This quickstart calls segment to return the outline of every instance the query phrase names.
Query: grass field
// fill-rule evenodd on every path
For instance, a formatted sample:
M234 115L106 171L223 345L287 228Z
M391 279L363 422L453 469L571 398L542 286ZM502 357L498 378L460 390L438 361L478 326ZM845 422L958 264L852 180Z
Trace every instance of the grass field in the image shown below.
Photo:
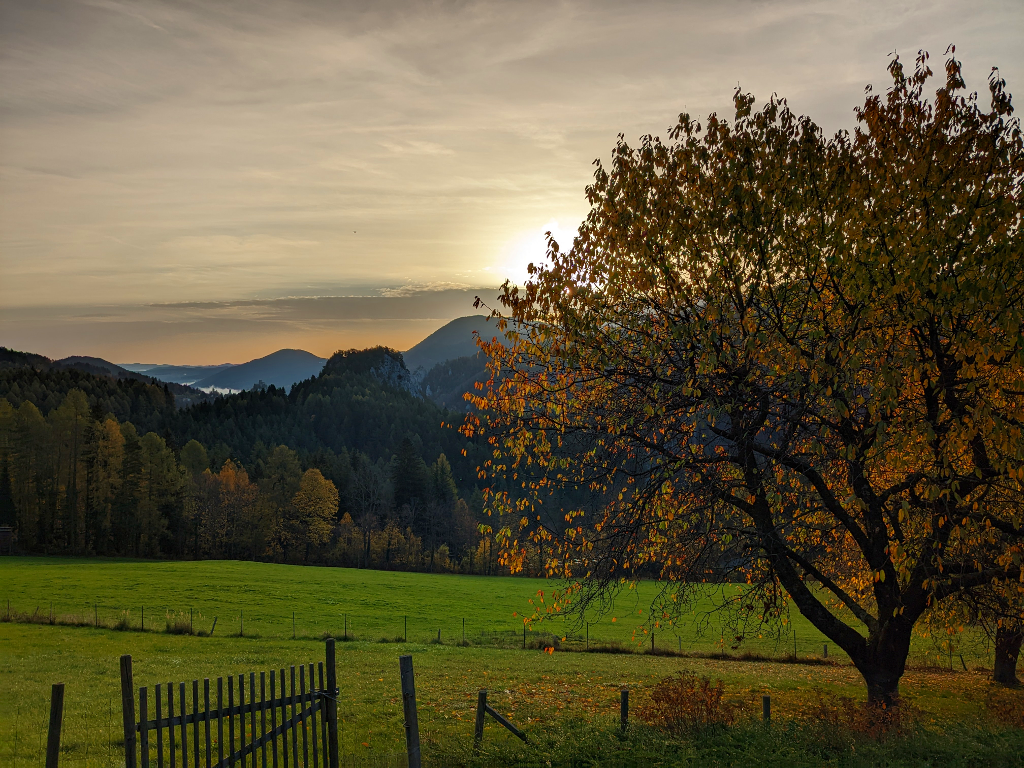
M320 638L326 633L369 641L407 637L412 643L436 640L440 629L442 642L453 643L465 638L479 645L522 646L523 615L531 612L539 590L549 594L558 584L539 579L422 574L228 561L184 562L6 557L0 560L0 617L7 611L45 618L52 614L85 623L112 625L125 614L133 627L140 628L145 612L146 630L164 630L168 614L192 614L196 631L208 632L217 617L216 635L241 633L267 639L289 639L295 637ZM650 648L650 635L644 633L645 614L658 585L642 582L637 589L624 591L607 614L588 616L587 628L557 617L534 625L527 634L528 641L544 634L566 639L570 648L613 641L642 650ZM709 597L676 626L654 632L656 649L703 653L730 650L727 635L714 614L703 627L701 619L715 603ZM772 657L822 657L827 639L795 610L781 636L747 637L740 650ZM958 647L969 666L991 666L990 649L975 637L964 637ZM914 664L935 664L942 654L932 641L917 641L911 654ZM847 659L833 644L829 649L832 658Z
M414 642L436 640L439 629L443 643L462 640L464 619L466 638L477 644L522 645L523 614L531 612L539 590L549 594L558 584L541 579L441 575L295 566L232 561L188 562L37 558L5 558L0 561L0 615L9 599L12 612L73 617L80 621L112 625L127 610L133 626L140 627L144 609L147 629L164 629L167 613L193 612L196 630L208 631L217 616L216 635L243 633L267 639L291 639L294 625L296 637L318 638L328 633L370 641L405 637ZM534 633L552 634L577 645L585 645L587 632L592 643L616 641L648 649L651 640L641 629L656 585L642 583L637 590L624 593L606 616L591 616L589 630L559 618L535 625ZM722 627L715 621L700 631L697 616L712 604L710 600L695 609L693 620L656 634L655 646L675 650L712 652L721 648ZM798 654L820 656L826 639L797 613L792 624L795 634L787 633L781 638L750 638L742 648L768 655Z
M415 660L421 724L427 755L448 754L471 739L476 690L488 687L492 702L531 734L539 749L572 723L601 739L613 731L620 685L629 685L639 699L654 682L682 668L724 680L729 698L752 720L759 713L761 694L771 694L776 722L796 721L815 702L818 689L862 698L862 682L853 667L728 661L629 654L548 653L495 646L494 637L521 637L521 625L511 614L528 608L527 600L548 583L527 580L405 574L238 563L106 562L5 558L0 561L0 599L10 598L13 611L46 613L53 598L55 612L113 621L119 610L146 605L147 628L163 629L166 612L193 609L208 623L219 617L214 637L118 631L101 628L0 623L0 765L41 765L50 683L66 682L64 766L118 766L119 655L133 655L136 686L232 674L322 659L324 631L341 635L346 612L357 641L338 644L342 752L351 765L396 765L403 741L398 655L411 652ZM983 671L957 672L917 669L906 674L903 695L922 711L922 726L946 730L958 723L977 724L990 688ZM1024 736L1016 732L963 736L974 747L954 746L961 751L1000 749L989 765L1024 750ZM636 623L633 604L591 627L591 641L628 640ZM526 749L489 723L484 742L506 756ZM787 742L783 739L748 748L780 750L777 764L792 767L802 763L784 755ZM797 624L798 643L807 643L806 654L819 649L820 639L805 625ZM682 635L684 649L713 648L715 639ZM378 643L402 634L405 615L409 616L409 643ZM238 638L237 613L244 612L247 636ZM463 616L471 646L459 647ZM291 610L296 610L296 640L291 640ZM733 764L732 759L702 759L703 764ZM433 642L440 627L444 645Z

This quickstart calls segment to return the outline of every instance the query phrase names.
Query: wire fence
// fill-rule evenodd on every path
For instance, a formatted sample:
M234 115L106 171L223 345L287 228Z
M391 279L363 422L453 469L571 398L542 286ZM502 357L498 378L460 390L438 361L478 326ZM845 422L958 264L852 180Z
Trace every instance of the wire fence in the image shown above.
M331 636L341 640L381 643L433 644L503 649L556 647L560 650L624 652L687 653L695 655L730 651L723 637L706 636L698 642L670 632L659 632L636 643L622 630L623 641L608 640L608 634L557 619L532 630L511 621L504 623L459 617L371 613L343 608L308 615L297 610L292 615L247 609L227 614L208 602L199 609L159 605L131 608L99 602L84 604L58 600L39 605L21 605L6 600L0 604L0 621L135 632L184 634L222 639L226 637L310 640ZM401 768L406 765L401 726L401 694L397 681L386 699L347 699L343 682L339 713L339 746L341 765L350 768ZM60 765L87 768L108 768L124 766L119 697L113 680L107 696L91 693L86 707L70 691L66 701ZM54 683L61 673L38 669L36 684L16 680L4 689L0 727L0 766L42 766L46 749L49 699L47 684L43 695L42 677ZM443 692L443 702L420 702L426 751L452 752L452 739L469 739L476 687ZM958 672L991 663L992 648L981 634L967 632L929 639L923 654L919 647L910 661ZM819 638L789 634L763 641L759 647L766 658L845 661L833 647L830 654ZM496 764L530 766L531 762L509 763L505 756ZM14 668L0 658L0 674ZM495 691L495 702L510 694ZM368 718L367 712L385 713Z
M816 631L802 633L790 628L771 636L747 638L737 644L724 627L705 626L699 631L683 626L649 631L629 627L628 622L580 624L560 616L529 627L520 620L499 623L468 616L398 614L386 611L340 610L292 611L288 616L255 608L223 611L208 603L198 608L167 605L142 605L131 607L101 603L69 604L58 600L21 606L9 600L0 606L0 622L86 627L132 632L153 632L198 636L310 640L333 637L339 640L384 643L431 643L510 649L531 649L552 647L556 650L752 658L785 661L799 660L849 662L845 654ZM917 639L910 653L909 664L951 670L991 666L994 648L987 635L969 626L959 631Z

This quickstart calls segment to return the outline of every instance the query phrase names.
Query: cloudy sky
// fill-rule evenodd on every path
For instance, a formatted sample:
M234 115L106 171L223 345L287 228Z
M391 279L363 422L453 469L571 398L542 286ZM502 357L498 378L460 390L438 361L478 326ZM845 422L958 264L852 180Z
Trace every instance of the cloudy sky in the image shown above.
M119 362L236 363L288 346L326 355L339 348L384 343L404 350L449 319L472 312L471 300L508 277L522 277L526 263L539 255L545 229L568 241L586 211L583 193L597 158L607 158L619 132L632 141L644 133L664 134L680 112L728 114L736 84L763 99L775 91L831 131L853 127L852 111L868 83L885 86L887 58L895 50L910 62L919 47L931 50L937 70L948 43L955 43L970 86L983 91L990 67L999 66L1012 91L1024 92L1024 4L1018 0L839 2L720 0L716 2L273 2L66 0L1 0L0 5L0 344L56 357L87 353Z

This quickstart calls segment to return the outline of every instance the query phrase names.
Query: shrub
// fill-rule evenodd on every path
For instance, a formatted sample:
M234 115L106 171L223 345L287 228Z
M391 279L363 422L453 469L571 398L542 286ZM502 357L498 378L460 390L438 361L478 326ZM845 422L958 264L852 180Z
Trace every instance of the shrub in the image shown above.
M530 639L527 644L527 649L540 650L545 650L549 649L558 650L562 649L562 640L557 636L549 634L544 634Z
M817 703L809 713L812 721L823 729L830 738L846 741L849 736L867 737L880 742L890 736L906 736L915 730L919 717L918 710L903 700L896 706L887 706L857 701L852 698L823 692L819 689Z
M724 700L724 684L720 679L712 683L708 677L698 677L689 671L682 671L673 676L665 678L655 685L649 695L649 700L638 708L638 715L644 722L675 734L721 726L731 725L735 718L734 708Z
M112 629L120 631L129 631L133 629L130 619L130 612L126 610L120 612L120 614L112 626Z
M625 644L619 641L612 641L602 644L592 643L586 652L593 653L620 654L630 654L635 653L635 647Z
M193 624L192 619L188 613L182 612L175 613L167 611L166 628L166 632L172 634L193 634Z

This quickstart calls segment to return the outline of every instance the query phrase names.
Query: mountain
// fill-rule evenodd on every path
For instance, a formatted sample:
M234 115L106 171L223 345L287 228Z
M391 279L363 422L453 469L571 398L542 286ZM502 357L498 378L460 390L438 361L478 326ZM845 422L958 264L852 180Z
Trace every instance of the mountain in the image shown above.
M145 377L100 358L84 356L71 356L54 362L55 366L63 368L72 368L97 375L104 375L141 380Z
M193 386L203 389L214 388L218 390L249 390L261 383L265 385L287 389L296 383L310 378L320 373L327 361L303 350L283 349L261 358L239 365L232 366L196 381Z
M211 398L204 393L191 389L194 399L175 397L176 390L188 392L189 388L174 384L164 384L137 374L120 377L112 364L97 358L54 361L44 356L17 352L0 347L0 397L17 409L27 403L33 404L44 417L58 408L72 389L84 392L90 406L100 418L111 413L120 421L131 421L142 433L161 429L168 418L173 416L175 407Z
M117 380L131 380L165 387L173 396L175 406L181 408L209 399L210 395L195 388L172 382L159 381L154 377L129 370L100 358L85 356L72 356L52 362L52 367L57 369L74 370L96 376L112 377Z
M200 380L211 376L221 371L234 367L233 364L210 365L202 366L155 364L122 364L121 367L130 371L143 374L162 381L171 382L187 385L191 385Z
M487 367L487 358L480 352L476 354L448 360L437 364L430 369L419 382L419 390L421 394L441 407L456 411L467 412L471 409L470 403L466 401L464 395L468 392L477 392L474 385L478 382L486 382L490 376Z
M402 355L406 366L417 378L421 378L436 365L446 361L476 354L477 348L474 335L474 330L487 339L499 334L493 321L483 315L475 315L458 318L445 325L414 346Z
M44 369L49 367L52 362L49 358L41 355L12 350L5 347L0 347L0 369L9 368L22 368L27 367Z
M289 390L272 386L244 391L176 413L168 422L169 431L180 446L195 438L206 447L249 462L258 451L282 444L305 453L355 451L368 455L374 461L389 462L406 436L411 438L418 452L429 464L442 452L447 455L460 488L471 489L476 481L475 467L481 462L482 448L450 426L462 419L411 391L411 376L398 352L381 347L372 349L340 352L331 357L317 375L299 382Z

